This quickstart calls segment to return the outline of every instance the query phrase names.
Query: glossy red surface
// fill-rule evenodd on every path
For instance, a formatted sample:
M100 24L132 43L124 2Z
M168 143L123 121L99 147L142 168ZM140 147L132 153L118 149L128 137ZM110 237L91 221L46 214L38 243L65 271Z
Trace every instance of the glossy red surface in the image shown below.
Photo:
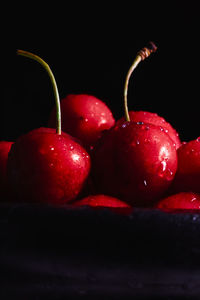
M99 99L91 95L83 94L74 95L76 94L70 94L65 98L61 100L62 124L62 130L68 133L82 141L84 145L88 147L94 144L99 138L104 130L111 128L115 124L115 120L113 116L111 111L105 103ZM51 114L48 125L50 127L55 127L55 110L54 108Z
M178 167L175 178L174 180L172 189L177 192L187 191L196 192L200 192L200 138L181 144L183 145L178 149L177 153L178 157Z
M161 200L157 203L156 207L160 209L174 210L183 209L192 209L190 210L196 209L200 209L200 194L196 193L188 192L182 192L175 194L165 198Z
M76 197L82 189L90 171L90 158L85 149L66 133L62 133L61 135L56 134L55 129L43 128L38 128L20 137L12 147L8 159L8 178L10 186L15 192L18 201L24 201L43 202L59 204L68 202Z
M123 207L131 207L127 203L122 201L119 199L115 197L108 196L108 195L99 194L97 195L92 195L85 197L82 199L74 202L74 205L77 206L81 206L85 205L93 207L114 207L118 208Z
M93 167L92 171L96 185L102 192L119 198L130 203L135 206L142 206L144 205L151 206L153 202L158 200L170 186L177 170L177 157L176 148L169 135L164 132L163 128L151 124L147 124L131 122L126 122L121 125L115 127L110 131L105 134L101 141L94 150L92 161Z
M180 140L178 132L174 129L170 123L166 121L163 117L160 116L156 113L149 112L145 111L131 111L129 112L130 120L136 122L140 122L149 123L154 125L163 127L163 128L165 131L171 138L176 145L176 149L178 149L181 145L181 140ZM124 120L126 119L122 118L117 122L121 122L126 121Z

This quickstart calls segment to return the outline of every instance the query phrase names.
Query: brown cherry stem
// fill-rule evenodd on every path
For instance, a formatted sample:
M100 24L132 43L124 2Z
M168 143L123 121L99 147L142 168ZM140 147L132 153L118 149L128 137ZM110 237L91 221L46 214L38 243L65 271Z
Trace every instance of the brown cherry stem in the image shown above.
M151 41L149 47L145 47L140 50L137 54L136 57L133 62L127 73L125 81L124 90L124 109L125 119L126 121L130 121L130 118L128 108L128 100L127 102L128 88L129 80L131 76L131 75L140 62L150 56L151 53L156 51L157 49L156 45L152 42Z

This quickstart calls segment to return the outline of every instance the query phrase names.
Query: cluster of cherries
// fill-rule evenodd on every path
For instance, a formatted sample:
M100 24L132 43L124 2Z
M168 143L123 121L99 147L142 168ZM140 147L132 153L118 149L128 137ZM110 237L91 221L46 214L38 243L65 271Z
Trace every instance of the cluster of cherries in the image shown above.
M124 108L125 114L120 120L115 120L111 111L103 101L91 95L81 94L76 95L71 94L60 101L55 79L51 70L47 63L39 57L29 52L18 50L18 54L36 60L46 69L52 82L56 105L49 117L48 128L37 128L18 138L15 142L0 141L0 187L2 197L10 201L41 203L46 203L59 205L68 204L75 206L85 205L101 207L152 207L160 209L200 209L200 138L187 142L181 142L177 131L163 118L157 114L145 111L128 111L127 99L128 85L131 74L138 64L156 50L156 46L151 42L149 47L144 48L138 52L127 74L124 89Z

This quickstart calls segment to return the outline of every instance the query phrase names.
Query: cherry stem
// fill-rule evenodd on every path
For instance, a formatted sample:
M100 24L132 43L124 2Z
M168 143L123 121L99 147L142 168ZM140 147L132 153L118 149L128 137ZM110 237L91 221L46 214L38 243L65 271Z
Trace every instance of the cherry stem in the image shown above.
M61 112L60 103L60 99L56 82L55 78L49 66L43 59L36 55L32 53L25 51L21 50L17 50L17 54L22 56L30 58L36 61L42 65L45 69L47 72L50 78L53 87L54 97L55 95L56 113L56 133L60 135L61 133Z
M128 71L127 75L126 76L124 88L124 108L125 120L129 122L130 120L130 118L128 108L128 100L127 102L128 88L129 80L131 76L131 75L141 61L147 58L151 53L156 51L157 49L156 45L152 42L150 42L150 46L149 47L145 47L138 52L137 55Z

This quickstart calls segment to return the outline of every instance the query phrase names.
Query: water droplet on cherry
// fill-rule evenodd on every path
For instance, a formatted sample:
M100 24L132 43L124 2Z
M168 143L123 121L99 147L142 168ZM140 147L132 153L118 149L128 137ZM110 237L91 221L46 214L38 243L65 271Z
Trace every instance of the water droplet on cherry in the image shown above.
M174 172L172 171L170 170L172 169L167 168L167 164L166 160L163 160L158 168L158 173L159 177L167 180L168 181L172 180L173 176L174 176Z
M163 160L163 162L162 160L158 169L158 174L162 179L165 175L166 169L167 164L165 160Z
M146 138L144 139L144 143L150 143L150 139Z
M195 152L195 150L193 149L193 148L186 151L186 155L196 154L195 155L197 154L193 152Z
M174 172L169 169L167 169L166 172L165 177L167 181L168 179L168 181L172 180L172 179L174 176Z
M145 187L146 186L148 185L146 180L143 181Z
M191 202L195 201L197 198L194 196L191 200Z

